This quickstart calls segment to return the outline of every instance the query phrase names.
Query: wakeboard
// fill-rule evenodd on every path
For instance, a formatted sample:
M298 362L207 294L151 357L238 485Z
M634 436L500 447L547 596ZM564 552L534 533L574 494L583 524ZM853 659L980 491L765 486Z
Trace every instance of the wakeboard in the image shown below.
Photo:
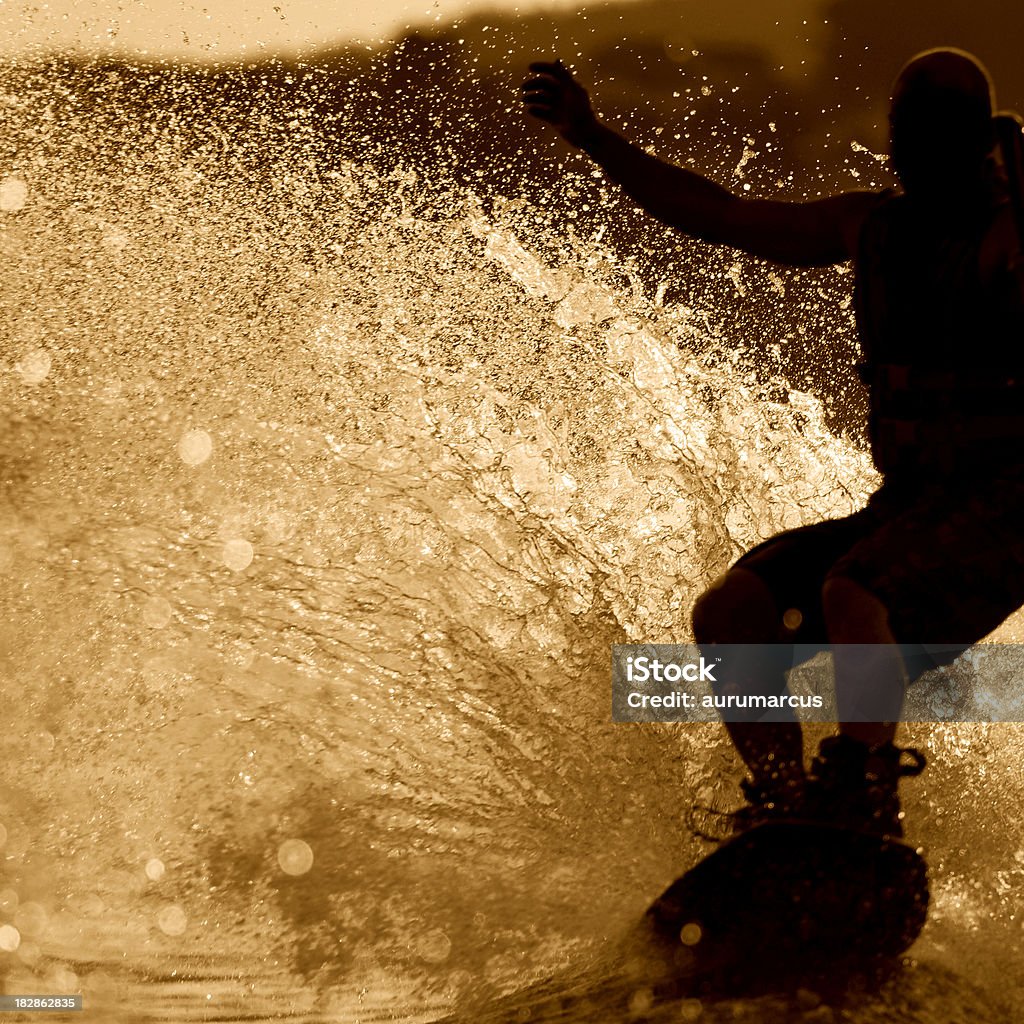
M667 989L730 996L806 986L817 990L847 988L852 981L875 982L900 965L900 958L919 934L926 919L929 895L926 863L917 851L899 840L816 822L781 821L760 825L729 840L673 883L649 908L632 938L661 961L659 973Z
M928 904L927 869L919 853L901 841L814 822L784 821L758 826L726 842L669 886L628 933L603 955L572 967L464 1015L448 1019L450 1024L510 1024L527 1020L534 1024L565 1024L568 1020L645 1020L645 1008L684 1006L692 1012L692 999L733 1001L770 995L800 995L800 989L839 1003L851 994L876 992L903 967L902 957L924 925Z

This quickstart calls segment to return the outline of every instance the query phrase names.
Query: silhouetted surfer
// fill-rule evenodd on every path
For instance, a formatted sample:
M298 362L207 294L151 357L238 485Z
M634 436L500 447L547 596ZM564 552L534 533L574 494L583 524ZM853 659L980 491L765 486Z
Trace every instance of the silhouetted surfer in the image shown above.
M561 63L534 63L522 92L529 111L585 152L647 212L687 234L790 266L819 266L853 260L863 376L870 393L869 434L873 458L884 479L864 509L846 517L785 532L753 548L710 586L693 608L693 627L698 643L778 644L779 664L735 668L717 685L721 693L783 694L788 666L829 644L834 650L840 734L824 740L807 776L799 723L732 722L726 726L752 777L741 785L748 803L737 815L738 829L779 818L807 816L889 836L902 836L897 786L900 776L919 774L924 758L893 743L906 683L957 652L929 654L927 643L967 646L988 634L1024 602L1024 475L1020 454L1024 431L1024 372L1019 244L1007 180L997 157L991 81L978 60L947 48L923 53L905 65L894 86L890 117L891 159L903 190L859 191L801 204L738 197L694 172L658 160L597 121L585 91ZM858 707L884 708L886 722L856 722ZM840 645L877 645L870 658Z

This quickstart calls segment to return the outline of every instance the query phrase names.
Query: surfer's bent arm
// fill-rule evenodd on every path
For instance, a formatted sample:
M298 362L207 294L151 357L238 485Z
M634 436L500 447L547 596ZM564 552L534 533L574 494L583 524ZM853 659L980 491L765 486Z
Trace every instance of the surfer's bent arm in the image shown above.
M694 237L731 246L776 263L799 266L827 265L851 260L861 221L877 194L870 192L851 192L802 204L742 198L695 172L657 159L601 123L592 111L587 93L560 62L554 64L532 63L531 70L537 75L524 84L524 100L533 115L554 125L568 142L586 152L640 207L664 223Z
M666 224L702 240L729 245L774 262L795 266L825 265L843 262L853 257L851 241L865 206L865 197L873 197L874 193L856 192L808 202L784 202L742 198L693 171L657 159L598 122L582 139L579 146L643 209Z

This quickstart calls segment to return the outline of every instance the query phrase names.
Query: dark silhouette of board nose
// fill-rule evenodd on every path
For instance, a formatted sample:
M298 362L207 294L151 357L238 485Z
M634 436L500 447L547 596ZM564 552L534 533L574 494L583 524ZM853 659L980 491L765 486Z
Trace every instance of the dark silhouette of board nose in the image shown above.
M859 981L870 984L892 971L924 926L928 904L927 867L918 852L901 842L847 829L811 823L773 823L757 827L729 841L673 883L648 909L634 937L661 958L665 985L697 994L733 996L808 985L821 990L842 990Z

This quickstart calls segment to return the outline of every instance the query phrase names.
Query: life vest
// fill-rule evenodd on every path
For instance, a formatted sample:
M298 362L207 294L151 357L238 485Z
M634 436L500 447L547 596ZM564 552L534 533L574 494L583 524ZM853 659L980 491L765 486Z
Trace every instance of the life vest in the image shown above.
M988 283L982 279L979 259L982 243L1000 212L1000 203L977 211L940 217L903 194L884 192L862 227L856 263L856 315L864 360L858 370L869 391L869 437L875 466L885 474L925 475L964 469L979 469L1024 464L1024 318L1011 276Z

